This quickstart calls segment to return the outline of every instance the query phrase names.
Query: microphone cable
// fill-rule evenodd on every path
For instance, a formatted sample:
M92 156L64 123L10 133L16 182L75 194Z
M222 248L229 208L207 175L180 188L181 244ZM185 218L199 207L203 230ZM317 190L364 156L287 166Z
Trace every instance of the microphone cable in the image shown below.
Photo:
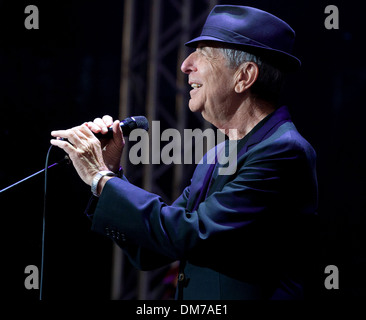
M41 264L40 279L40 283L39 300L43 300L43 289L44 267L44 259L45 245L46 215L47 193L47 188L48 168L48 164L49 160L50 152L53 146L52 144L48 150L45 163L44 176L44 186L43 203L43 207L42 226L42 230L41 251Z
M65 154L64 158L56 162L51 165L48 165L49 161L50 153L53 146L51 145L48 150L45 163L45 168L17 182L5 188L0 190L0 194L40 174L44 172L45 173L44 178L44 185L43 204L42 227L41 251L41 267L39 287L39 300L43 300L43 287L44 271L45 241L46 219L46 213L47 195L47 191L48 169L49 169L55 166L63 164L63 163L70 164L71 162L70 158Z
M43 286L44 274L45 241L46 221L47 203L48 173L48 169L52 168L54 166L65 163L70 165L71 161L67 154L65 155L63 159L49 166L49 159L51 150L53 146L54 145L51 145L48 150L45 162L45 168L41 171L44 171L44 185L43 204L42 227L41 251L41 268L40 275L39 300L43 300Z

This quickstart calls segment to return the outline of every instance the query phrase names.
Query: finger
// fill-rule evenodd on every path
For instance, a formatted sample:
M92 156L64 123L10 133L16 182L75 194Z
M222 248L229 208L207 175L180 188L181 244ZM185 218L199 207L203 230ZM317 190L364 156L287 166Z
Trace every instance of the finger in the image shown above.
M97 133L101 132L101 130L100 126L97 125L93 122L90 121L86 123L87 126L92 132Z
M124 144L124 139L122 130L120 125L120 121L118 120L116 120L113 124L113 139L119 144Z
M51 139L50 143L53 145L58 147L62 149L68 154L69 154L74 151L75 151L75 149L69 142L57 139Z
M74 134L72 133L72 129L67 129L69 130L60 130L52 131L50 135L60 140L68 141L73 144L75 140L72 139Z
M86 123L78 128L79 132L79 136L84 139L86 138L88 139L92 138L96 138L92 130L91 131L87 123Z
M66 138L66 130L55 130L51 132L51 136L52 136L56 138L58 137L59 138Z
M87 138L82 129L84 127L90 132L86 125L81 126L78 126L71 129L54 131L51 132L51 135L58 138L62 138L64 140L68 140L68 142L77 147L81 145L81 141L86 140Z
M94 124L100 127L100 132L104 134L108 132L108 128L105 123L101 118L98 118L94 119Z
M111 127L113 124L113 118L111 116L107 115L104 115L102 119L107 127Z

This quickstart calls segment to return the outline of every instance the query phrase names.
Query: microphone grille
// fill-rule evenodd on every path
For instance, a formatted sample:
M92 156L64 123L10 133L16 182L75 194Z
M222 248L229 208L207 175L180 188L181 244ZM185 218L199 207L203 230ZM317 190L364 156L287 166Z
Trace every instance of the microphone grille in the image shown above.
M147 131L149 130L149 123L146 117L144 116L133 116L135 117L130 117L133 118L135 120L137 127L143 129Z

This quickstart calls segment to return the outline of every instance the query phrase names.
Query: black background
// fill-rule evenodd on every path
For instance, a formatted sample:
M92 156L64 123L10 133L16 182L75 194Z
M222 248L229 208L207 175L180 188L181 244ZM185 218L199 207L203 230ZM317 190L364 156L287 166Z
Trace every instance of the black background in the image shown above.
M365 10L359 1L289 1L220 1L221 4L238 4L254 6L277 15L286 21L297 31L295 54L304 62L301 71L290 76L283 100L289 107L299 131L314 147L318 153L319 210L321 221L321 239L318 243L322 253L320 284L320 299L360 298L365 294L366 285L365 274L366 259L365 246L366 223L365 212L365 106L363 96L365 92L366 68L363 49ZM5 187L43 168L52 130L68 128L107 113L118 118L123 10L123 1L62 1L0 1L0 113L1 125L0 190ZM51 168L49 173L46 239L44 296L47 300L66 299L93 299L106 300L110 298L112 246L110 241L90 231L90 221L83 215L90 193L89 188L79 179L71 166ZM2 263L4 280L3 292L10 299L37 300L39 291L24 289L25 267L32 264L40 267L43 202L43 174L0 194L0 224L2 231ZM340 274L339 290L324 290L322 283L326 276L322 274L325 266L330 264L338 266ZM40 13L40 30L26 30L24 26L24 8L30 4L37 5ZM324 27L325 7L330 4L337 5L340 15L340 30L328 30ZM64 156L61 151L53 150L50 157L50 164Z

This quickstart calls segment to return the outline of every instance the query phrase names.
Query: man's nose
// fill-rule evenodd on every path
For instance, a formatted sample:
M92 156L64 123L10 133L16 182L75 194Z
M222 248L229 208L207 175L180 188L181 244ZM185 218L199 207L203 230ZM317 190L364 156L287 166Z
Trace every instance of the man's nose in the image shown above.
M183 73L190 74L192 72L197 70L195 66L194 65L194 53L192 53L184 60L181 66L181 70Z

